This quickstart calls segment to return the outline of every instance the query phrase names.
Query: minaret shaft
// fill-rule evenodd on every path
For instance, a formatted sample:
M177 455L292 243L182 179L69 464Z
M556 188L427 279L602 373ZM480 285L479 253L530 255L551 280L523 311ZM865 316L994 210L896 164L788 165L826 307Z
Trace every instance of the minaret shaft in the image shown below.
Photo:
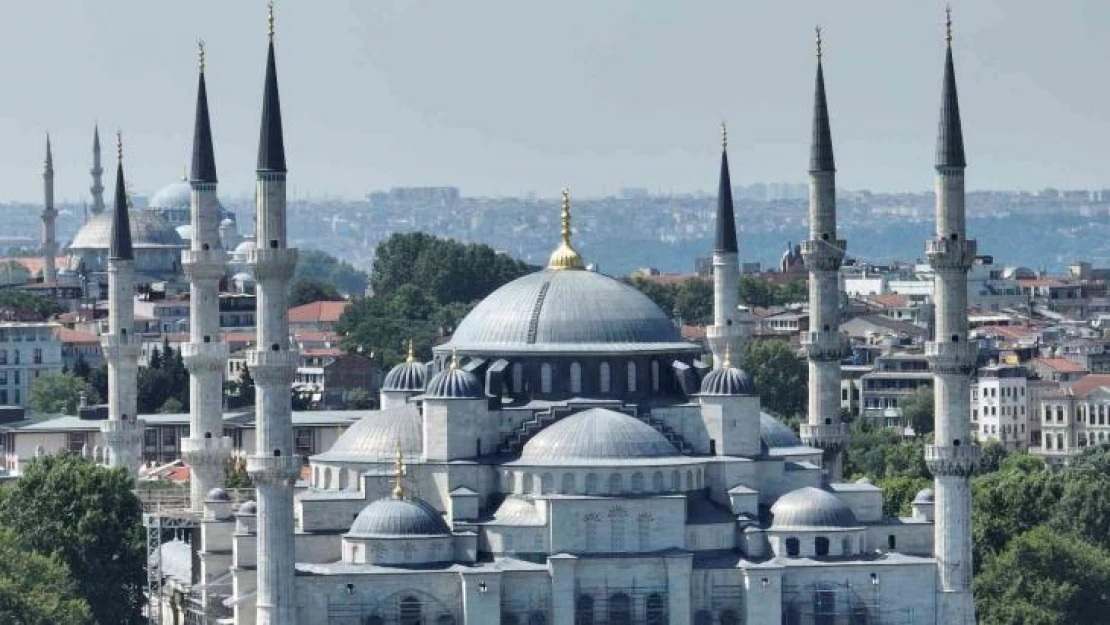
M57 277L56 268L57 245L56 240L56 221L57 213L54 202L54 174L51 148L49 138L47 138L47 153L43 176L44 180L44 208L41 216L43 223L42 235L43 269L43 280L47 283L54 283Z
M103 196L104 188L102 181L103 169L101 165L101 152L98 127L94 127L93 158L93 163L90 173L92 177L92 186L89 188L92 196L92 204L89 208L94 216L102 213L105 209L104 197Z

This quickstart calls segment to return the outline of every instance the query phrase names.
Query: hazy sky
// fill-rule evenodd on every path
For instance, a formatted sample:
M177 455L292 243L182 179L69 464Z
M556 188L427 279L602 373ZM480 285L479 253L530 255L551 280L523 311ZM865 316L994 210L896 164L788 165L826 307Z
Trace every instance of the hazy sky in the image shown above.
M277 55L291 184L298 195L359 197L371 190L401 185L457 185L468 195L555 194L565 181L580 195L609 194L626 185L662 191L712 190L716 186L719 120L728 119L733 183L805 180L814 67L813 26L821 22L826 32L826 76L840 184L848 189L921 190L930 187L943 49L943 4L933 0L468 0L286 0L277 2ZM195 99L197 37L207 40L209 92L222 196L250 193L254 172L265 48L265 4L262 0L54 0L17 3L0 22L0 49L6 85L0 98L0 199L40 200L43 132L53 134L58 198L77 201L87 195L92 124L100 120L107 171L115 166L110 136L118 126L124 130L127 174L136 192L148 193L179 177L190 150ZM955 0L955 47L971 188L1110 187L1105 154L1110 143L1109 4L1103 0Z

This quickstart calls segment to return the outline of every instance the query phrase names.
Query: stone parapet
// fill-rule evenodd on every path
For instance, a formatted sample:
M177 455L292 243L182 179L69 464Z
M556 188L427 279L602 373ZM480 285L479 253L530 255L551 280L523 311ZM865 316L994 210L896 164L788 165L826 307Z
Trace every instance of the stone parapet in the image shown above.
M247 457L247 470L256 487L277 486L292 486L300 476L302 465L300 458L293 456L253 455Z
M846 240L842 239L832 240L808 240L800 243L800 250L807 268L823 271L837 271L842 264L847 246Z
M295 377L299 356L295 350L273 351L259 351L251 350L246 352L246 363L257 386L287 386L291 385Z
M979 463L980 451L979 446L969 445L949 446L926 445L924 452L926 464L930 472L935 476L970 476Z
M105 334L100 336L103 357L106 362L127 363L134 363L138 361L141 351L141 347L135 339L133 335L127 336L122 336L114 334Z
M967 272L974 263L977 253L977 242L972 239L953 240L949 238L934 238L926 241L925 249L928 260L932 268L936 271L958 271Z
M202 279L217 280L221 278L226 270L226 264L228 260L228 255L223 249L209 249L207 250L185 250L181 252L183 272L190 279Z
M210 438L190 437L181 439L181 457L189 466L224 464L232 453L232 441L230 437L216 436Z
M298 254L296 249L288 248L263 248L250 250L247 255L247 263L254 278L259 283L275 280L289 280L292 276L297 262Z
M190 372L223 371L229 356L229 348L227 343L216 341L217 342L186 343L181 346L181 355L186 367Z
M823 424L815 425L803 423L800 427L800 437L805 445L822 449L828 451L839 451L845 448L849 439L850 432L848 424L844 423Z
M145 431L145 422L141 420L109 420L101 422L100 426L103 440L108 448L124 448L137 446L142 443Z
M978 358L978 345L968 342L956 342L937 341L925 343L925 354L934 372L944 374L968 374L973 370Z
M811 330L802 334L802 344L808 359L816 361L840 361L850 353L850 347L847 338L836 331Z

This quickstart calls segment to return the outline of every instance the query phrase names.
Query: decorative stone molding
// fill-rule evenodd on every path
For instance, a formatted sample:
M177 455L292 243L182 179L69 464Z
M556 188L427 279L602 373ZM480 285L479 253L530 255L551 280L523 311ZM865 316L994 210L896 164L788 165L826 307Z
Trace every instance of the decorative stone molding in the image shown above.
M967 272L974 263L977 252L977 242L972 239L960 239L954 240L947 238L934 238L926 241L925 249L927 257L932 268L938 272Z
M842 423L813 425L804 423L800 425L800 437L805 445L828 451L838 452L844 449L848 442L850 432L848 424Z
M100 426L103 438L107 446L111 448L139 445L143 440L145 429L145 422L141 420L108 420L102 422Z
M831 240L808 240L800 243L800 250L807 268L820 271L838 271L844 259L847 242L843 239L835 239Z
M232 454L232 441L230 437L218 436L207 438L189 436L191 437L181 439L181 457L188 465L193 466L224 464Z
M189 280L219 280L225 273L228 255L223 249L211 249L207 250L182 250L182 269Z
M276 280L289 280L292 276L297 262L298 254L297 249L285 248L261 248L250 250L247 255L247 263L253 276L258 283ZM258 242L257 245L262 245L266 242Z
M121 336L116 334L103 334L100 338L101 345L105 362L123 364L132 364L137 363L141 352L141 347L135 339L134 335Z
M924 452L926 464L930 472L935 476L955 476L966 477L971 475L979 464L980 451L979 447L972 444L964 444L959 446L953 445L940 446L936 445L927 445Z
M968 374L973 370L978 358L978 347L975 343L961 342L934 341L925 344L925 354L933 371L940 374Z
M190 372L223 371L229 356L229 349L228 344L218 340L219 337L213 337L213 342L187 343L181 345L181 355L186 367Z
M255 485L259 487L274 486L292 486L300 476L302 465L300 458L296 456L250 455L247 459L247 470Z
M246 363L257 386L287 386L291 385L295 377L299 356L295 350L264 351L251 350L246 352Z
M837 331L810 330L802 335L802 344L808 359L815 361L840 361L850 353L850 347L847 339Z

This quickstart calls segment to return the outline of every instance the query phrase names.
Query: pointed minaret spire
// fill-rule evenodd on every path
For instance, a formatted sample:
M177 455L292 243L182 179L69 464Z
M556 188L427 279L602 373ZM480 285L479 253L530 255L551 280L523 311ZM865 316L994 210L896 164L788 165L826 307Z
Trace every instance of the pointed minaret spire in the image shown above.
M722 150L716 221L716 231L715 252L738 253L738 247L729 168L727 154L727 127L724 121L721 121L721 138Z
M817 67L816 74L810 162L809 172L830 171L835 171L835 166L824 80L822 59L823 53L823 42L821 29L819 25L816 29L816 45Z
M93 154L93 163L90 173L92 177L92 186L89 188L92 196L92 205L90 209L94 216L102 213L105 209L105 205L103 195L104 188L102 181L103 169L101 165L101 150L98 125L94 125Z
M266 171L283 172L287 171L283 141L283 136L274 48L274 24L273 5L271 1L268 19L269 29L269 41L264 90L264 96L257 167L257 171Z
M44 206L41 216L43 224L42 235L43 267L43 282L48 283L56 282L56 255L57 251L55 222L57 214L54 205L54 171L50 135L46 134L46 155L43 174L44 186Z
M952 31L951 8L946 6L946 53L942 89L942 98L936 152L936 168L965 168L966 163L952 51Z
M46 151L45 170L53 173L53 163L51 143L49 132L46 135Z
M217 183L217 178L209 114L205 77L205 70L206 60L204 42L198 39L199 72L192 161L192 181L198 182Z
M116 260L133 260L132 238L129 223L129 216L127 192L124 180L123 166L122 135L117 132L117 156L118 160L116 182L114 212L110 230L109 259Z

